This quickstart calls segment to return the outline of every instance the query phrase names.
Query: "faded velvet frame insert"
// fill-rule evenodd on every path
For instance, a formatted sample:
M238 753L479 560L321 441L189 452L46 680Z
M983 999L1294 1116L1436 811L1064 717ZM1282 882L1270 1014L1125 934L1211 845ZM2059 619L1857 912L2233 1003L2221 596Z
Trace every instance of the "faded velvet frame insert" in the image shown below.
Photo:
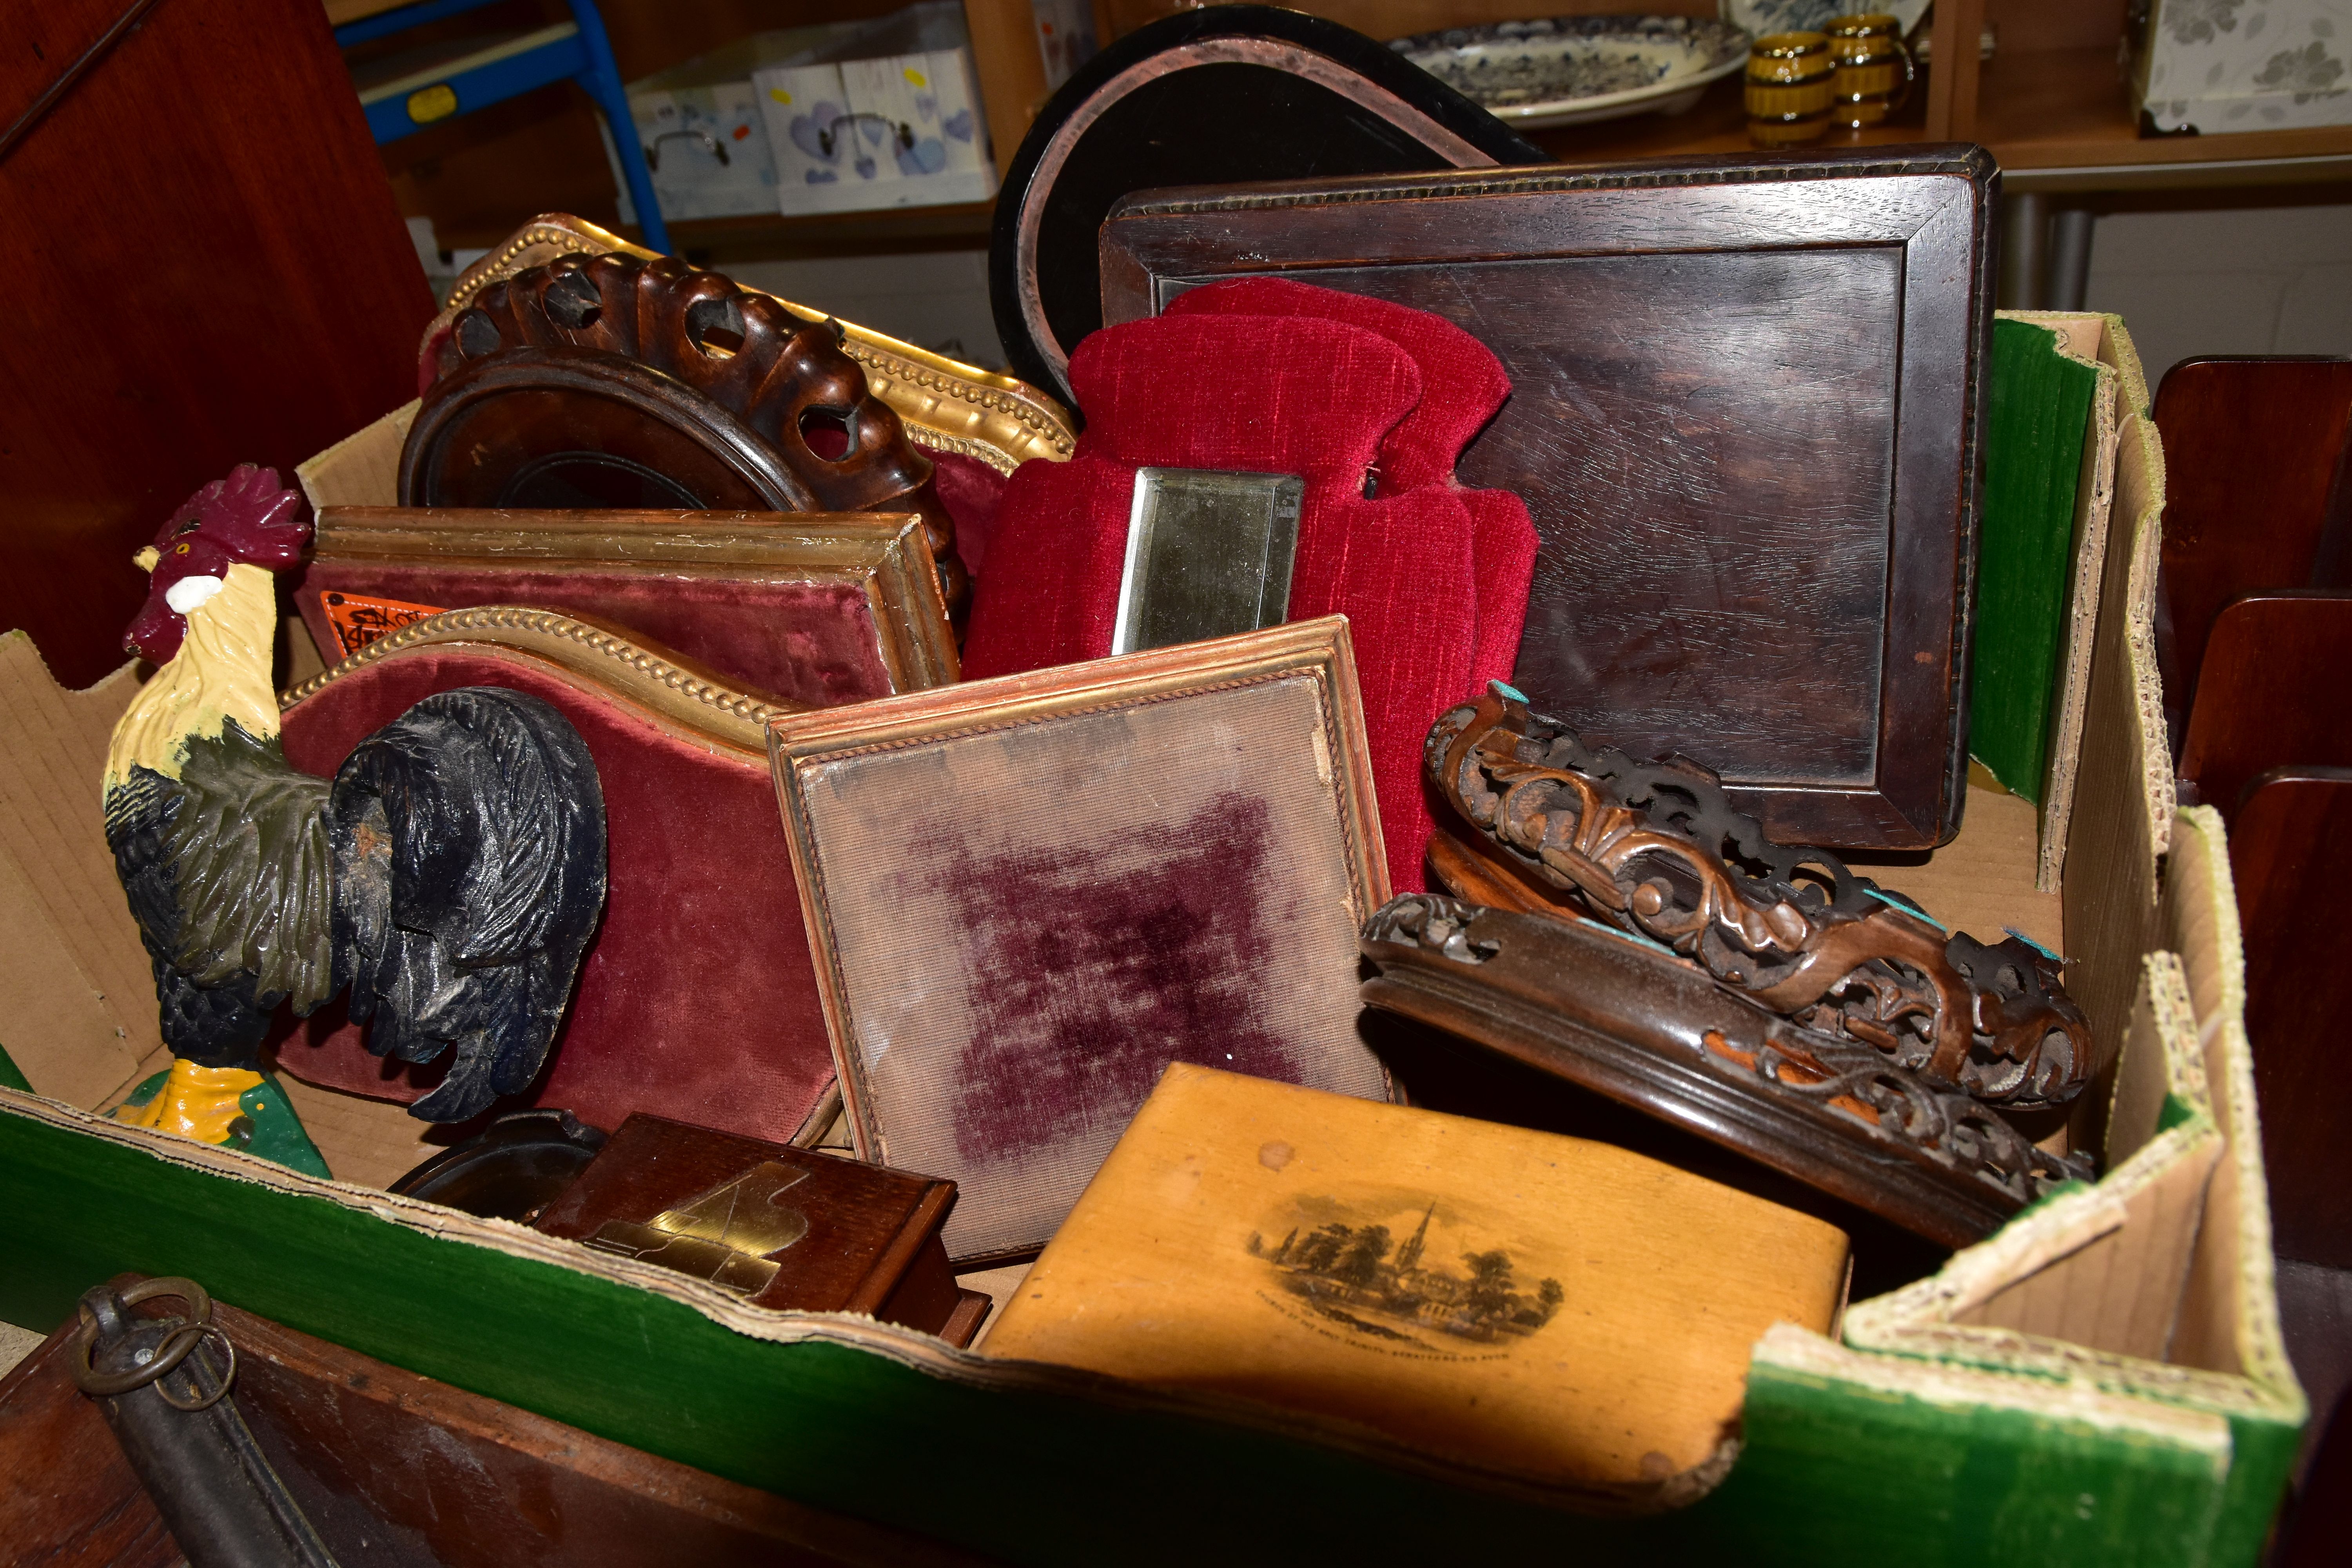
M958 1182L961 1197L944 1235L958 1266L1029 1257L1048 1239L1168 1062L1181 1059L1374 1099L1391 1093L1386 1072L1357 1032L1355 931L1388 892L1351 648L1344 617L1336 617L771 720L769 748L847 1120L861 1157Z

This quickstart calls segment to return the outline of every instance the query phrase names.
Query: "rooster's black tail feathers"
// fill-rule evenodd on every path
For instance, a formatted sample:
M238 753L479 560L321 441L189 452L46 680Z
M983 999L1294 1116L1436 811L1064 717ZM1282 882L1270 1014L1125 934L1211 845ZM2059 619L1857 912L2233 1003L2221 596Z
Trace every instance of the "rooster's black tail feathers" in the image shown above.
M412 1114L435 1121L464 1121L534 1080L554 1040L580 961L603 911L606 885L606 822L597 773L583 741L559 711L539 699L504 689L471 687L429 696L352 752L334 780L329 816L336 868L335 951L351 968L350 1017L373 1021L369 1048L404 1061L431 1061L453 1046L457 1052L443 1083L411 1107Z

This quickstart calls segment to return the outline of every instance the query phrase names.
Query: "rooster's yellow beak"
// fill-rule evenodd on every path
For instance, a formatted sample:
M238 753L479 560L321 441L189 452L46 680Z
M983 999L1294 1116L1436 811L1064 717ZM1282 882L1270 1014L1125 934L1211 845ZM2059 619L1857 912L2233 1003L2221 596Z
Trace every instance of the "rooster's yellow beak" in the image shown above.
M132 558L133 563L141 571L152 573L160 561L159 552L154 546L151 545L139 550Z

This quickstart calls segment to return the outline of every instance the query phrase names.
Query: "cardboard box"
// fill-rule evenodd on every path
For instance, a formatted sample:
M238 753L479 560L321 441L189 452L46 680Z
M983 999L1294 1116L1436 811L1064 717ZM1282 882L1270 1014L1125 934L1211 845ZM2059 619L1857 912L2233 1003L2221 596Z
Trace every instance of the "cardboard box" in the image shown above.
M1564 1511L1573 1500L1344 1425L1205 1394L1147 1389L1062 1367L989 1360L867 1319L754 1312L709 1283L380 1191L415 1142L398 1109L320 1094L300 1108L341 1181L308 1179L239 1154L117 1125L91 1113L135 1078L142 963L99 837L98 759L135 677L127 670L85 693L58 692L19 633L0 641L0 916L34 940L0 954L10 1049L39 1094L0 1090L0 1319L52 1327L88 1285L122 1269L191 1275L235 1304L399 1365L745 1483L1027 1562L1130 1562L1407 1560L1461 1552L1608 1562L2252 1563L2257 1559L2306 1413L2279 1337L2234 902L2219 817L2174 806L2153 655L2152 610L2163 458L2153 426L2137 409L2123 417L2062 889L2035 891L2040 834L2028 802L1977 789L1959 836L1899 880L1945 921L1989 933L2011 925L2073 956L2068 981L2104 1039L2126 1042L2114 1072L2086 1097L2068 1135L2108 1150L2107 1175L2032 1208L1926 1281L1851 1308L1838 1339L1776 1326L1751 1352L1738 1458L1720 1485L1685 1509L1607 1519Z
M895 14L837 42L752 73L777 171L777 206L786 215L982 201L995 195L996 176L961 6L950 0L934 0Z
M752 74L759 69L796 60L860 32L861 24L844 22L765 32L741 39L626 85L631 115L665 219L679 221L777 212L777 170ZM622 191L622 222L637 221L615 164L616 187Z
M961 7L954 0L933 0L879 19L827 23L756 34L626 85L631 114L666 220L676 221L779 213L787 215L981 200L993 195L996 183ZM637 220L614 159L623 223ZM845 75L862 84L854 95L844 87Z
M2352 0L2277 0L2246 8L2237 0L2132 0L2125 29L2130 47L2133 98L2142 115L2143 130L2167 134L2294 129L2352 123Z

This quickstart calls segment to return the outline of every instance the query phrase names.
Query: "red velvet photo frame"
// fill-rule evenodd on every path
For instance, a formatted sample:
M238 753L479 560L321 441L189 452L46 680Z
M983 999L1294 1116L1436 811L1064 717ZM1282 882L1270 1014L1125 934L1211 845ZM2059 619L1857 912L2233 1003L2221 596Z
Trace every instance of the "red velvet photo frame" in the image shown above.
M958 678L958 658L924 528L913 515L500 510L327 506L320 513L312 555L294 598L324 661L331 667L385 632L432 612L491 605L530 605L610 624L694 659L747 692L793 706L821 707L950 683Z
M1347 623L1331 617L771 721L772 760L847 1120L860 1157L956 1181L961 1199L943 1233L950 1258L965 1265L1032 1256L1059 1224L1169 1062L1181 1060L1374 1099L1390 1092L1385 1070L1358 1033L1356 929L1387 887Z
M733 689L684 658L550 611L493 606L451 612L398 629L289 695L281 735L288 761L307 773L330 777L357 743L432 693L481 684L525 691L551 702L580 732L595 763L607 816L609 891L548 1068L530 1089L499 1107L556 1106L608 1131L635 1110L772 1142L790 1142L827 1097L834 1074L789 852L777 825L761 725L786 710ZM373 1098L413 1102L437 1080L439 1064L413 1068L372 1056L337 1004L293 1025L277 1042L278 1065L305 1081Z
M1421 786L1421 742L1435 715L1507 675L1519 640L1538 541L1524 503L1507 491L1465 489L1453 477L1454 458L1508 397L1509 384L1494 355L1469 332L1421 310L1279 279L1239 279L1186 293L1164 317L1099 331L1078 346L1069 370L1089 423L1068 463L1025 463L1009 480L1000 503L963 653L966 676L980 679L1100 658L1110 648L1137 468L1164 467L1299 474L1307 480L1288 608L1292 622L1340 613L1351 623L1391 885L1419 890L1433 820Z

